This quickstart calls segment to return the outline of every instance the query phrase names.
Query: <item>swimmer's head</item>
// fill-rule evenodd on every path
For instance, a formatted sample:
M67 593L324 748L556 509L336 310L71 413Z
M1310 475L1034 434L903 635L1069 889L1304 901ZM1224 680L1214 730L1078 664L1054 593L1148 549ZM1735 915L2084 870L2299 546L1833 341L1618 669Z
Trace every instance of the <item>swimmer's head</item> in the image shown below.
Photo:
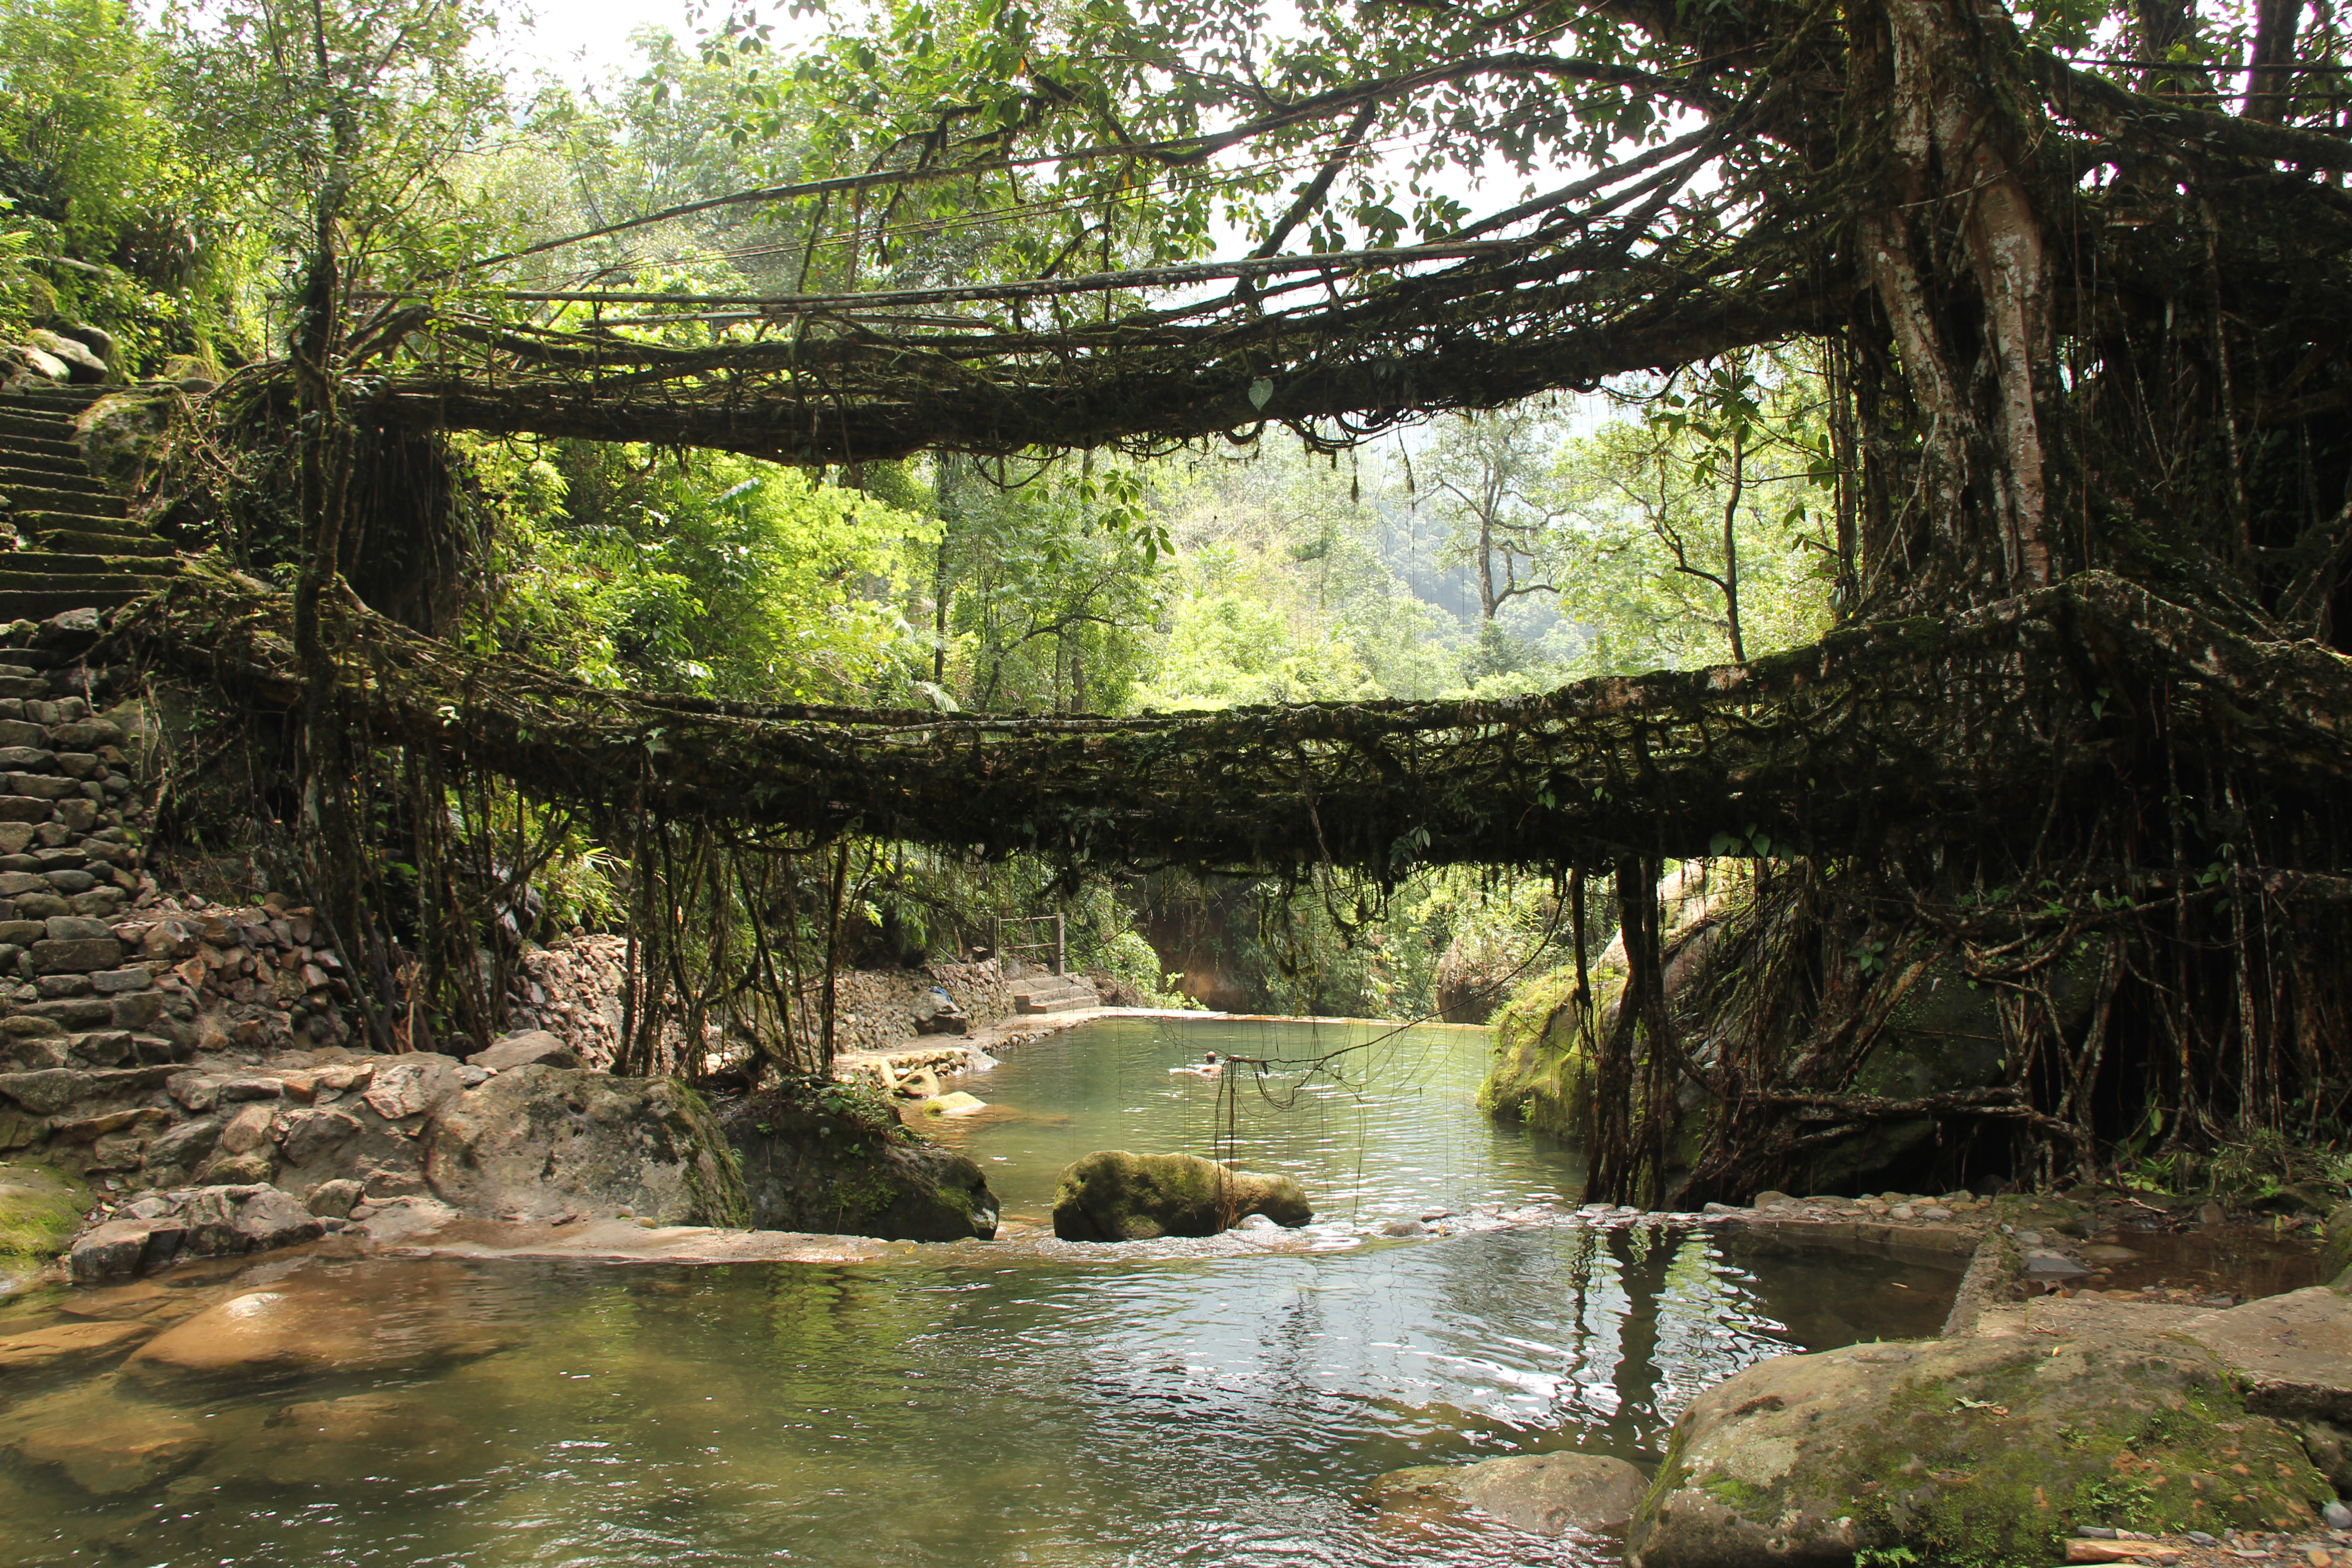
M1211 1063L1214 1063L1219 1059L1217 1054L1213 1051L1205 1053L1205 1060Z

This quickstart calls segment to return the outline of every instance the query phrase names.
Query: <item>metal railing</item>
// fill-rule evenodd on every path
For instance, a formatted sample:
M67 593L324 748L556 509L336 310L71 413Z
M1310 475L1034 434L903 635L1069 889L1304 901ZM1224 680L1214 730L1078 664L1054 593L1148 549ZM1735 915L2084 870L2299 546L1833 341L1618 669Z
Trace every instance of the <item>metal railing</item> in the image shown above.
M1052 953L1052 973L1057 975L1067 973L1066 916L1058 913L1030 917L997 917L995 921L995 951L1001 966L1005 954ZM1007 942L1007 928L1036 928L1050 923L1052 930L1050 937L1040 933L1032 940Z

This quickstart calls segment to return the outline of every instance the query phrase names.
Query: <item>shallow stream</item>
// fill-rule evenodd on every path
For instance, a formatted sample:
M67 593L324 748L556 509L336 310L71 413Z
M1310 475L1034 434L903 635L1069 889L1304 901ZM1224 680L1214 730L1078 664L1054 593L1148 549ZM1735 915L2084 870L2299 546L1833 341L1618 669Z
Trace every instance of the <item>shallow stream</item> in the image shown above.
M1696 1226L1576 1214L1574 1155L1489 1123L1471 1100L1487 1040L1481 1031L1425 1029L1348 1054L1345 1084L1239 1096L1230 1121L1243 1166L1297 1173L1322 1211L1309 1233L1119 1248L1015 1241L925 1247L911 1264L677 1268L386 1260L271 1264L236 1278L179 1271L112 1292L34 1293L0 1301L0 1336L74 1321L162 1322L257 1289L278 1291L342 1363L332 1373L239 1371L213 1383L121 1371L120 1352L42 1373L0 1373L0 1563L185 1564L1190 1564L1548 1563L1611 1561L1607 1542L1546 1542L1465 1521L1383 1520L1359 1503L1367 1482L1397 1466L1574 1447L1654 1463L1662 1432L1696 1391L1778 1352L1935 1332L1958 1276L1865 1257L1742 1258L1727 1237ZM1166 1072L1208 1050L1300 1060L1370 1038L1367 1027L1110 1020L1034 1043L971 1085L1000 1109L941 1130L986 1165L1011 1216L1042 1224L1060 1164L1100 1146L1205 1150L1223 1121L1217 1084ZM1403 1240L1376 1235L1386 1222L1445 1208L1482 1229Z

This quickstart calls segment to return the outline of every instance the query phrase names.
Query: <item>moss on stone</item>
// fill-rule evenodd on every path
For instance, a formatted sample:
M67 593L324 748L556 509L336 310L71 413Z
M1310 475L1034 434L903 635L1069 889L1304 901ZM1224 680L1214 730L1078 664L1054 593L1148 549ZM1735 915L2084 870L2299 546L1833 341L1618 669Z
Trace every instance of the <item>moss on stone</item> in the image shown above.
M2306 1528L2332 1490L2286 1426L2248 1412L2222 1366L2200 1345L2159 1340L2119 1344L1980 1339L1853 1349L1764 1363L1702 1395L1679 1425L1636 1527L1637 1552L1649 1568L1722 1563L1770 1538L1799 1558L1903 1547L1939 1564L2039 1564L2053 1560L2074 1526L2097 1525L2151 1531Z
M79 1176L42 1162L20 1159L0 1162L0 1257L47 1258L65 1252L93 1200L89 1189Z
M1582 1044L1587 1010L1574 1003L1576 972L1571 964L1542 974L1517 988L1496 1018L1496 1048L1490 1068L1478 1091L1478 1104L1491 1115L1522 1121L1534 1130L1565 1139L1582 1140L1588 1130L1592 1070ZM1592 1027L1612 1016L1623 984L1622 972L1614 965L1598 964L1590 967Z

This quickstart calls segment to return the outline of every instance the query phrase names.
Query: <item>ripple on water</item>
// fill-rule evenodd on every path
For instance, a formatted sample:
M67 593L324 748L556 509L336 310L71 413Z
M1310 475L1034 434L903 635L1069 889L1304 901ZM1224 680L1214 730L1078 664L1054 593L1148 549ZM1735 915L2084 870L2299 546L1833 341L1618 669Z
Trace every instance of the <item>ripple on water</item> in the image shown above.
M1574 1156L1488 1124L1469 1103L1483 1037L1445 1031L1391 1047L1331 1094L1243 1102L1244 1164L1266 1160L1347 1199L1321 1251L1249 1237L1116 1247L1057 1244L924 1248L913 1265L667 1267L379 1261L237 1279L170 1276L98 1303L108 1315L163 1327L261 1289L321 1304L308 1321L355 1348L340 1364L279 1351L269 1385L129 1378L82 1363L0 1391L0 1495L15 1562L286 1564L971 1564L1467 1565L1610 1562L1612 1543L1538 1542L1454 1510L1372 1513L1359 1500L1384 1470L1536 1449L1578 1448L1654 1463L1659 1436L1696 1392L1768 1354L1936 1330L1954 1278L1869 1258L1742 1258L1707 1228L1525 1205L1575 1197ZM1098 1038L1078 1030L998 1067L990 1096L1046 1114L966 1124L958 1140L1005 1167L1008 1200L1047 1202L1059 1159L1104 1146L1195 1147L1214 1094L1161 1101L1135 1082L1224 1041L1155 1027ZM71 1405L154 1447L156 1473L121 1491L93 1490L60 1461L59 1413ZM1359 1232L1387 1217L1486 1204L1517 1209L1521 1222L1424 1240L1366 1241ZM66 1319L55 1293L8 1302L0 1333ZM501 1347L465 1357L385 1354L399 1345ZM1329 1034L1290 1039L1253 1035L1297 1057L1329 1048ZM1148 1126L1119 1121L1138 1102L1163 1107Z

